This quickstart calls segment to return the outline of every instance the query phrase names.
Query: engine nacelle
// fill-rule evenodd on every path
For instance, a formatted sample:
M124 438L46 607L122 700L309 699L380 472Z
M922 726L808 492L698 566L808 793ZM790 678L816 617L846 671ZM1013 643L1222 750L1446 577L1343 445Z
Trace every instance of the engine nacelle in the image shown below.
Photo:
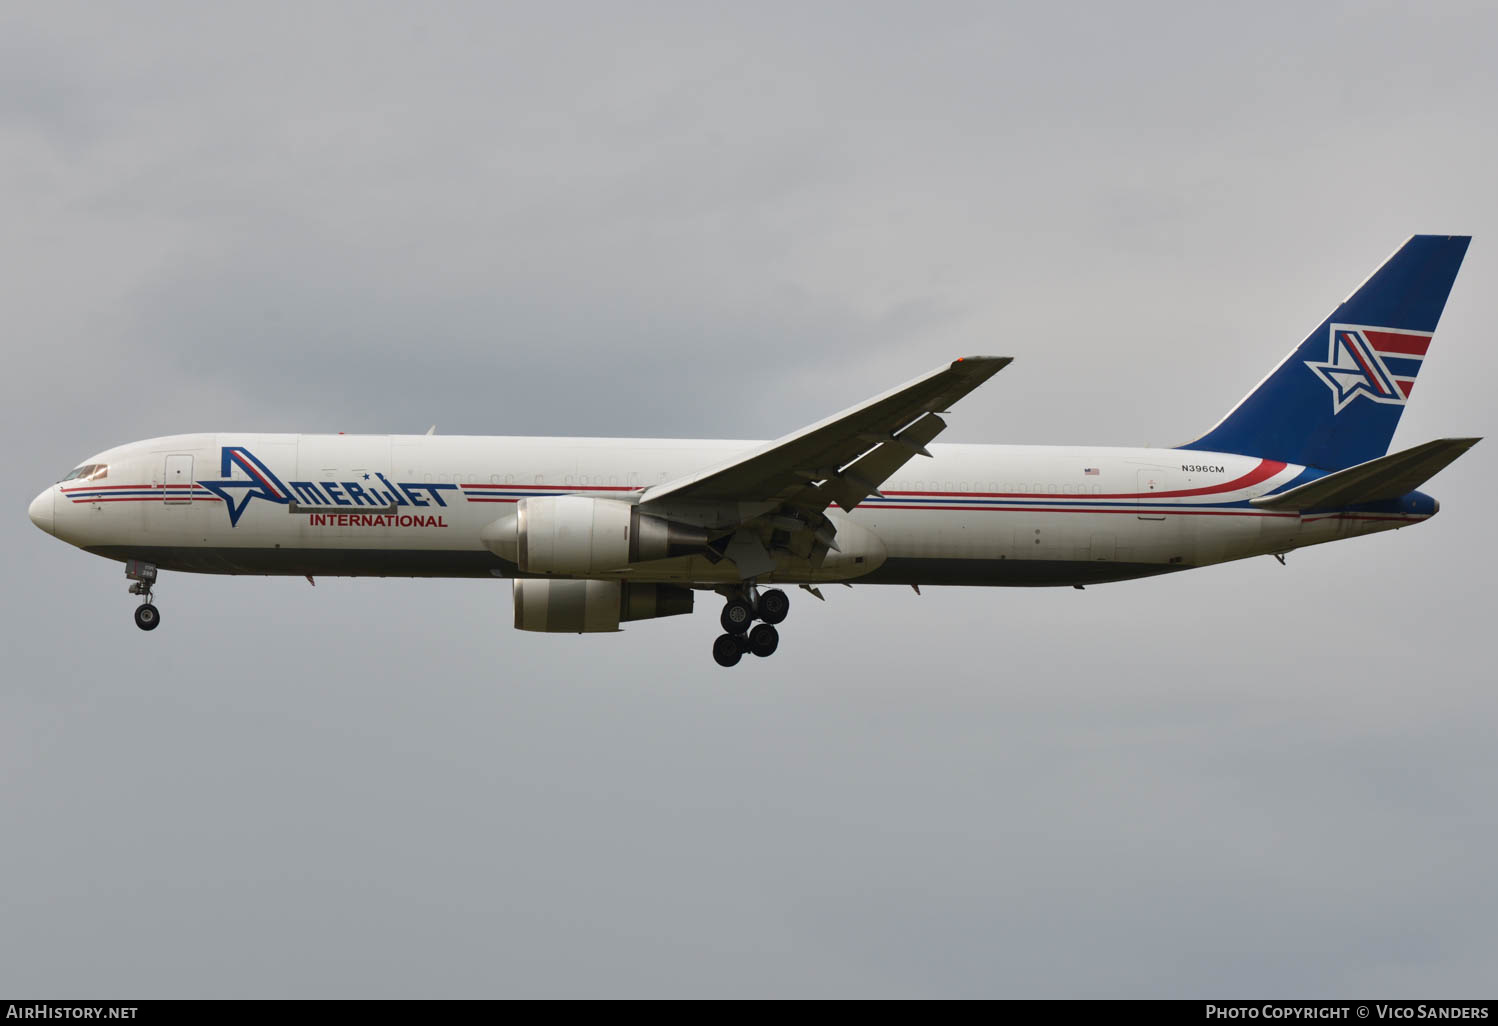
M566 495L526 498L517 503L514 512L501 517L479 533L487 548L529 573L576 575L614 571L630 564L695 553L705 548L710 535L704 530L681 525L650 515L642 515L636 506L617 500Z
M621 622L683 614L692 612L694 596L692 589L674 586L613 581L580 580L517 579L513 583L514 627L526 631L580 633L617 631Z

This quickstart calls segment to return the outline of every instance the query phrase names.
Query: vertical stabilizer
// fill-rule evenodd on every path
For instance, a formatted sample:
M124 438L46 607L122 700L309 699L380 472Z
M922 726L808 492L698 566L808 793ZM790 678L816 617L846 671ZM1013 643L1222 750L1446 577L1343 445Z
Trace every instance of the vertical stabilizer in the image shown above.
M1208 434L1180 448L1229 452L1337 471L1385 455L1413 387L1471 237L1467 236L1414 235L1339 306Z

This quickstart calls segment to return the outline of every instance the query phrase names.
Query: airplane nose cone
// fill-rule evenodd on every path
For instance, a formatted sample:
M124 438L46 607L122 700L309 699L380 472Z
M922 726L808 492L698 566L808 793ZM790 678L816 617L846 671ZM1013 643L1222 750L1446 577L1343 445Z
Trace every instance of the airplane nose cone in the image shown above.
M29 506L28 514L32 522L39 528L50 534L54 532L54 489L48 488L36 497Z

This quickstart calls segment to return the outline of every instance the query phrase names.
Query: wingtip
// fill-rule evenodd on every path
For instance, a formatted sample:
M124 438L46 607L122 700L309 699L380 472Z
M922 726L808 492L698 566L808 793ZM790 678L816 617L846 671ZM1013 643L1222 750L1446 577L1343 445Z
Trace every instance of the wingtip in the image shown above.
M974 355L955 359L951 365L953 369L957 369L960 364L969 367L977 366L1001 368L1011 362L1014 358L1006 356Z

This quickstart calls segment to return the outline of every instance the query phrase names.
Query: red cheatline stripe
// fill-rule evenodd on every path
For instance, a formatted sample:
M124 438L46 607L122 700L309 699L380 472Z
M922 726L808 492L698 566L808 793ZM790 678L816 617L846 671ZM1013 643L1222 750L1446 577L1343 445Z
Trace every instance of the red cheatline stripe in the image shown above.
M1215 485L1198 488L1156 492L1133 493L1079 494L1078 499L1087 501L1174 497L1184 497L1224 493L1248 488L1272 477L1285 469L1287 464L1279 461L1262 460L1255 469L1234 480ZM1009 493L918 491L883 491L885 496L976 498L1010 498L1039 500L1034 492Z
M1408 379L1394 379L1396 384L1405 398L1408 398L1415 382Z
M460 487L466 489L541 490L586 491L643 491L643 487L629 486L564 485L531 485L515 484L509 485L488 483L484 484L472 483L474 484L461 484Z
M73 498L72 501L76 504L111 502L150 502L163 503L163 495L156 496L128 497ZM191 502L219 502L224 500L217 497L211 497L193 496Z
M1426 356L1431 340L1431 336L1397 334L1386 332L1364 331L1365 335L1376 352L1387 355Z
M467 500L471 502L492 503L514 503L520 500L516 498L492 498L474 497L470 496Z
M1199 510L1168 507L1134 507L1122 509L1010 507L929 506L880 505L867 507L872 511L889 509L928 510L944 510L978 512L1059 513L1165 516L1235 516L1269 518L1296 518L1298 513L1267 512L1251 510ZM1314 517L1306 517L1307 520L1332 518L1378 520L1423 520L1428 516L1417 514L1389 514L1383 515L1330 513Z
M166 487L187 488L197 488L202 486L194 485L175 485L143 484L85 487L65 488L61 489L64 493L85 492L95 492L117 490L142 490Z

